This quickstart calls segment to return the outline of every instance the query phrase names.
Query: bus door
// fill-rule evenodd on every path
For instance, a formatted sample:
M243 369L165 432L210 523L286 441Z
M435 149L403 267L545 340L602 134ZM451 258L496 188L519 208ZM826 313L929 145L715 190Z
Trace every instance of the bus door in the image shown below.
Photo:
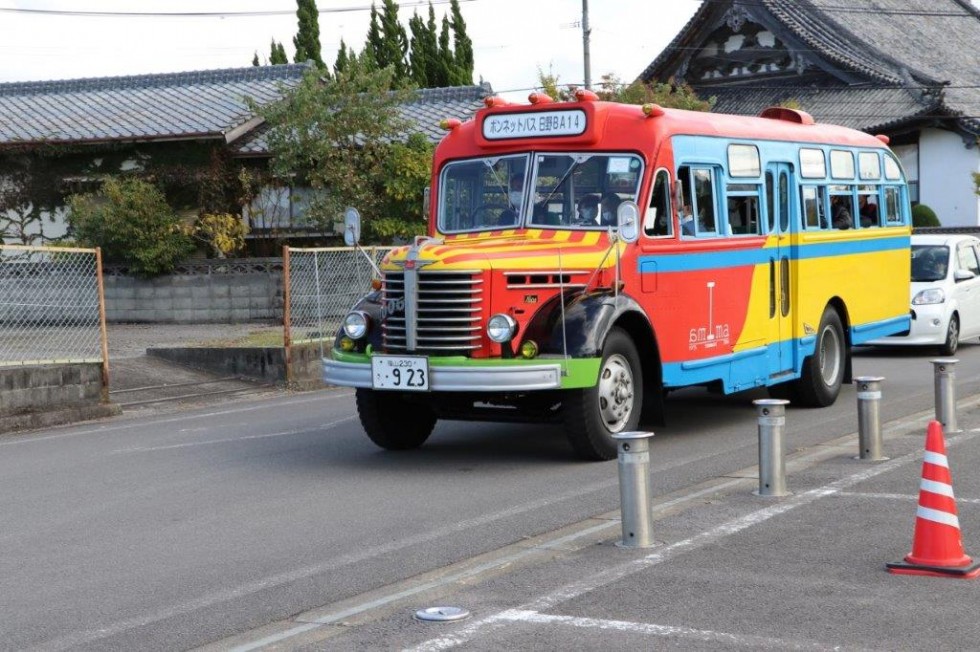
M765 178L768 210L767 225L769 237L767 241L769 312L767 334L770 378L792 373L795 369L795 348L793 340L791 312L792 286L790 256L790 243L792 194L792 166L787 163L771 163L767 166Z

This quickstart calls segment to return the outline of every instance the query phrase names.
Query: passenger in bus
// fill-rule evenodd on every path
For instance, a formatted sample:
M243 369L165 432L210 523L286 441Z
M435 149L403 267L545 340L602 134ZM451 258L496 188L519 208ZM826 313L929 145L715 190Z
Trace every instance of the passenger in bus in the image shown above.
M622 201L618 194L612 192L608 192L602 195L601 201L600 224L603 226L613 226L617 225L617 210Z
M851 214L846 205L847 199L845 196L835 195L831 197L832 209L832 227L836 229L847 229L852 228L853 222Z
M582 225L595 225L599 210L600 201L598 195L587 195L580 200L578 204L576 220L575 224Z
M859 207L860 223L862 227L869 227L879 225L878 212L877 204L870 202L868 195L859 195Z
M695 225L692 208L689 204L684 204L681 209L680 214L680 222L682 233L685 235L695 235Z

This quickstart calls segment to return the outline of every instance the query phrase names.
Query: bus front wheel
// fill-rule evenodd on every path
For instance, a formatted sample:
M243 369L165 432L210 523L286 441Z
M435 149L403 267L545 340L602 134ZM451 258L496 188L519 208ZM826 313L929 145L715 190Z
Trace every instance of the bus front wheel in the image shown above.
M564 426L570 443L578 456L586 460L597 461L613 459L617 456L617 443L612 434L635 430L639 423L643 398L643 379L638 352L629 335L621 329L615 327L607 336L602 352L599 376L595 386L583 389L567 390L563 399L562 411Z
M363 428L373 443L386 450L408 450L418 448L427 440L435 425L437 418L429 407L409 401L398 392L386 392L363 388L359 388L355 391L357 411Z
M821 319L814 352L804 363L801 377L797 382L795 394L802 405L812 407L823 407L831 405L835 402L840 390L845 372L847 351L847 346L840 317L833 308L827 306Z

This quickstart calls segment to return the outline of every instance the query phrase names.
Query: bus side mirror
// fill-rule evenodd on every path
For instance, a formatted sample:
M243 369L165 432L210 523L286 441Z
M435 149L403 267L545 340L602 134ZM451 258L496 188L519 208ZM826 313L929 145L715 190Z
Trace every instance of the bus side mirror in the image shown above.
M630 201L624 201L618 206L617 213L618 231L620 239L628 243L634 242L638 239L639 233L639 207L636 202Z
M354 246L359 243L361 231L360 215L356 208L348 207L345 211L345 218L344 239L346 246Z

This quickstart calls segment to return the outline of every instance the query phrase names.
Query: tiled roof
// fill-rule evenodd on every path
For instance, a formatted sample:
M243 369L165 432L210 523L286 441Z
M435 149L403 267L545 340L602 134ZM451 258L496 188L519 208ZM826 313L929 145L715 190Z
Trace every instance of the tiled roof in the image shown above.
M46 142L93 142L119 140L146 140L197 137L221 137L252 118L245 97L262 104L278 99L284 86L296 85L309 67L308 63L283 65L148 75L0 84L0 145Z
M967 0L756 0L740 3L750 14L764 11L817 57L841 70L864 79L872 90L852 86L850 91L800 88L794 93L809 112L822 121L833 121L868 130L923 115L957 117L966 130L980 133L980 12ZM705 1L688 24L641 75L640 79L663 78L683 48L692 47L699 27L732 3L712 1ZM755 102L774 92L772 83L759 90L751 90L751 81L735 90L710 89L703 94L719 94L718 111L744 113L759 110ZM941 94L922 92L943 86Z
M484 106L483 102L484 98L493 94L491 86L486 83L479 85L443 88L422 89L415 92L415 99L402 105L399 112L400 116L412 124L414 130L423 133L433 143L438 142L446 133L438 124L445 118L456 118L463 120L471 118L476 111ZM251 137L245 138L237 148L235 153L245 156L264 155L267 151L267 144L264 138L264 129L259 128Z

